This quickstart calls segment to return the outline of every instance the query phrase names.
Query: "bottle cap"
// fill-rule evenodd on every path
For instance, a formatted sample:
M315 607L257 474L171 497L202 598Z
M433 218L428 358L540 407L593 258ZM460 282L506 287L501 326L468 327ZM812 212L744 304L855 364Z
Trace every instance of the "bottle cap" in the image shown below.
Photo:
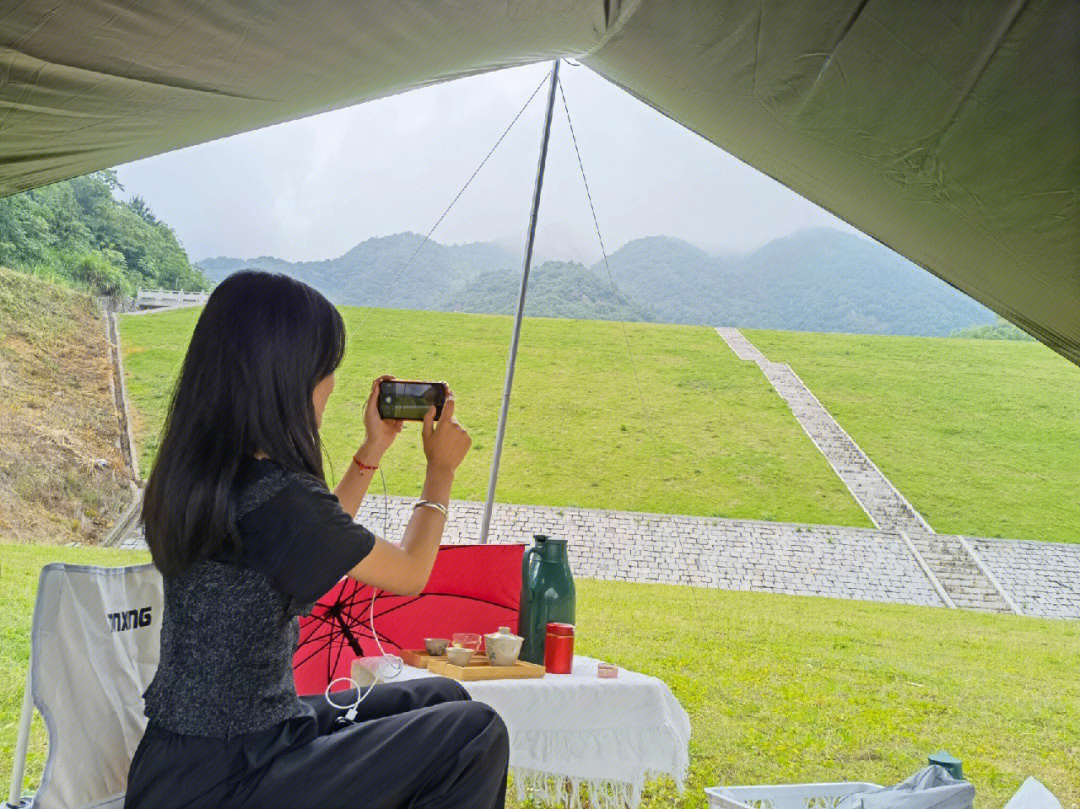
M573 637L575 633L575 627L573 624L553 622L549 622L546 627L547 633L559 636L566 636Z

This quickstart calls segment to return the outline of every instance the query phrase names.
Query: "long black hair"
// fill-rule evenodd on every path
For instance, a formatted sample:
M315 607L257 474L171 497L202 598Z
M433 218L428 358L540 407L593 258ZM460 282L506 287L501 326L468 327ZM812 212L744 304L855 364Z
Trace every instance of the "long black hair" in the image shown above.
M213 291L196 325L173 395L156 461L146 486L143 509L146 536L154 561L164 576L176 575L203 560L240 550L232 503L243 459L260 451L287 470L310 474L325 482L320 441L312 397L316 384L335 370L343 358L346 344L343 320L331 303L312 287L284 275L245 270L229 277Z

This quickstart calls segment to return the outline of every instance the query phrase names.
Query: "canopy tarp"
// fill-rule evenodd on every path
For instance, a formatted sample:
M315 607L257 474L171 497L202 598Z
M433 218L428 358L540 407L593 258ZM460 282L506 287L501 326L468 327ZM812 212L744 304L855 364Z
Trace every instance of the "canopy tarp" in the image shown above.
M1080 4L1070 0L971 0L964 2L873 0L727 0L443 0L270 2L266 0L79 0L27 0L0 4L0 196L180 147L470 74L562 56L575 58L655 108L889 246L1016 323L1068 358L1080 364Z

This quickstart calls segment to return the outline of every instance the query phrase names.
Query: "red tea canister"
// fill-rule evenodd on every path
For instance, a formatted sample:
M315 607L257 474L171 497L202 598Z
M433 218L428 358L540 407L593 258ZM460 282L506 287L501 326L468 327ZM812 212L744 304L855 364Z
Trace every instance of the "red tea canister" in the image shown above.
M550 674L568 674L572 673L574 637L575 629L573 624L550 622L546 624L546 635L544 651L545 671Z

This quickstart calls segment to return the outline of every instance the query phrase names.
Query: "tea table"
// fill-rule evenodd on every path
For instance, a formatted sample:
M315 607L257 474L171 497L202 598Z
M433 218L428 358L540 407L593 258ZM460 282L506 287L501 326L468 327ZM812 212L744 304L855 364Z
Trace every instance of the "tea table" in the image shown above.
M644 782L666 774L682 789L688 768L689 717L662 680L620 668L617 679L599 679L596 659L575 655L571 675L546 674L544 678L462 682L474 700L488 704L498 712L508 728L510 740L510 768L521 800L528 794L537 799L577 806L581 786L586 786L591 807L599 809L633 809L639 805ZM422 669L406 666L396 680L435 676Z

